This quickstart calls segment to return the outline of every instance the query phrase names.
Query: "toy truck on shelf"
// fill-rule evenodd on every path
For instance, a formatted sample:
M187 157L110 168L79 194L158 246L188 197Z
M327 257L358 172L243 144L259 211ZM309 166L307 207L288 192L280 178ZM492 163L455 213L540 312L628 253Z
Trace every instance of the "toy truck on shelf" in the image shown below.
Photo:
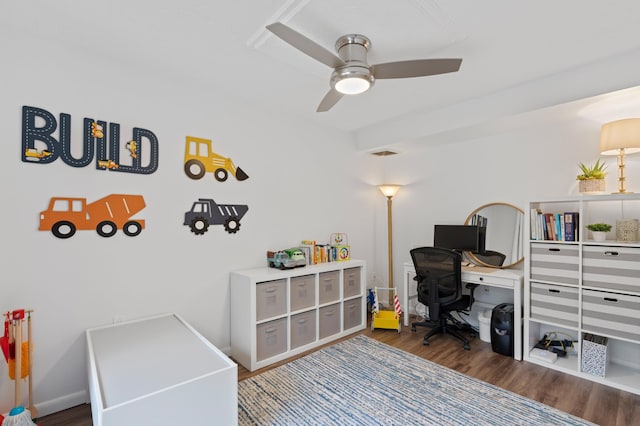
M248 205L217 204L213 199L207 199L201 198L194 202L191 210L185 213L184 225L189 226L192 232L197 235L202 235L207 232L209 225L223 225L225 230L231 234L236 233L240 227L240 219L245 215L248 210Z
M112 237L119 228L128 236L137 236L145 226L145 220L130 218L147 206L142 195L112 194L88 204L85 198L52 197L48 209L40 213L40 221L39 230L44 231L50 230L55 237L63 239L72 237L77 230L90 230L95 229L98 234L103 237Z
M184 161L184 170L188 177L195 180L201 179L205 174L205 172L212 172L216 180L220 182L226 181L230 172L239 181L245 181L249 176L240 168L235 166L231 159L222 156L212 151L211 146L211 140L195 137L187 136L186 141Z
M283 269L292 269L298 267L304 267L306 264L306 259L302 250L294 248L277 251L267 251L267 259L269 267Z

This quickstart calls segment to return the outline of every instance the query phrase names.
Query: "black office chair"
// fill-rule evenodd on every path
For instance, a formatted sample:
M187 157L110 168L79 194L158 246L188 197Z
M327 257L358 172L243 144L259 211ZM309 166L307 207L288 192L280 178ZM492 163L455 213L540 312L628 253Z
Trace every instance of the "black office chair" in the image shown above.
M495 251L487 250L481 253L479 252L473 252L473 255L481 262L487 265L494 266L498 266L498 267L502 266L506 258L505 254Z
M411 327L412 331L416 331L416 326L424 326L433 328L424 336L423 345L429 345L429 338L439 333L452 335L461 341L465 350L470 350L469 341L461 333L460 322L450 314L455 311L469 311L473 302L473 293L475 286L470 289L470 295L462 295L461 266L461 255L453 250L435 247L423 247L412 249L410 252L416 273L418 301L428 307L430 321L414 322Z

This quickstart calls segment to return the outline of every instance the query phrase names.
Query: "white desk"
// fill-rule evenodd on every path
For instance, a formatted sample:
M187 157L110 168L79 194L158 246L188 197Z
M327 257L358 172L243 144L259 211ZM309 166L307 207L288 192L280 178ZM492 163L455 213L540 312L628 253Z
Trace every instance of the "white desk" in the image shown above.
M508 289L513 291L514 317L514 359L518 360L522 360L522 296L524 280L524 274L522 270L512 269L496 269L478 266L472 267L462 267L462 281L466 283L473 283L488 286ZM413 263L409 262L404 263L402 303L402 307L404 311L404 325L408 327L410 314L409 303L409 298L417 298L417 286L414 280L415 274Z

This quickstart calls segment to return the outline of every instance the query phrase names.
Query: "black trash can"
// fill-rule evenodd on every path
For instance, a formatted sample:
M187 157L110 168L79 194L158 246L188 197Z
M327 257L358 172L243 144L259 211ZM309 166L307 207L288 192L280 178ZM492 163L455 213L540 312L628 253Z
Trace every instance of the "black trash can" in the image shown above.
M492 349L494 352L508 356L513 356L514 348L514 305L509 303L503 303L494 307L492 311L491 324L491 341Z

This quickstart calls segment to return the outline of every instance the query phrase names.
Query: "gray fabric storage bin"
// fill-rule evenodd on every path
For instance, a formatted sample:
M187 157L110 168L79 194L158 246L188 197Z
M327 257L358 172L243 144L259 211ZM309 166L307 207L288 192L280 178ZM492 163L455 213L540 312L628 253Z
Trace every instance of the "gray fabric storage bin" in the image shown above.
M256 357L258 361L283 353L287 351L287 339L286 318L280 319L259 324L256 327Z
M278 280L258 283L256 286L256 320L258 321L287 313L286 312L286 286L284 278L283 280Z
M362 323L362 298L357 298L343 302L344 328L346 330L350 328L356 327Z
M348 298L346 297L356 296L360 294L361 290L361 279L360 274L361 268L348 268L343 271L343 297Z
M291 316L290 332L291 344L291 349L295 348L314 342L316 338L316 310L309 311L294 315Z
M327 272L323 272L319 274L319 303L323 304L339 300L340 295L339 288L339 271L329 271Z
M305 276L292 277L290 281L290 311L296 311L302 309L311 307L315 305L315 275L303 275Z
M340 304L334 304L323 307L319 309L319 338L322 339L329 336L336 334L340 332L341 319L340 310Z

